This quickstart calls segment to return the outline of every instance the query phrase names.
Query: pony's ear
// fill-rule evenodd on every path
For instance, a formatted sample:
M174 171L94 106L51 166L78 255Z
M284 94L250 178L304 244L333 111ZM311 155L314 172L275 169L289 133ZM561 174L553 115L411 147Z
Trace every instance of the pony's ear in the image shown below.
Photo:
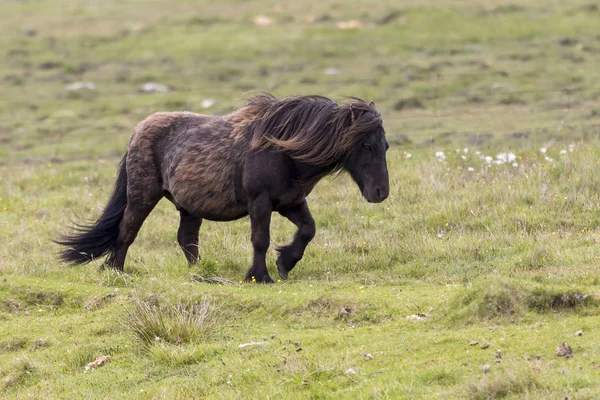
M350 123L353 125L356 119L355 111L351 104L349 105L350 115Z
M368 107L375 108L375 104L374 101L370 101L368 105L370 106Z

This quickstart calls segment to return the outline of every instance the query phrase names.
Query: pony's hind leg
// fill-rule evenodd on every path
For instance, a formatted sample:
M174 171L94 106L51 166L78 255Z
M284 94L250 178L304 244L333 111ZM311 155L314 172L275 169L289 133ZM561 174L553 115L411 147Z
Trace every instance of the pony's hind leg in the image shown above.
M135 239L144 221L161 198L159 198L151 203L147 203L142 205L133 205L128 203L122 220L119 227L119 235L117 241L115 250L109 257L106 262L106 265L119 271L123 271L125 259L128 249Z
M288 219L298 227L297 231L292 242L286 245L277 248L279 255L276 262L279 274L282 279L287 279L289 273L303 256L305 249L310 241L314 238L316 229L314 220L308 208L308 206L305 199L303 202L295 206L280 210L279 213Z
M107 266L120 271L124 271L124 263L128 249L135 239L144 221L163 196L163 193L159 184L155 180L158 175L152 175L150 169L147 169L145 175L140 180L133 182L129 178L127 190L127 204L121 221L119 227L119 232L116 244L115 249L109 256L106 262ZM128 163L128 177L136 176L135 174L131 174L129 168L135 163Z
M199 232L202 222L202 218L197 217L190 214L185 210L181 209L180 212L180 223L177 235L178 242L190 266L191 266L197 263L199 259L199 251L198 246Z

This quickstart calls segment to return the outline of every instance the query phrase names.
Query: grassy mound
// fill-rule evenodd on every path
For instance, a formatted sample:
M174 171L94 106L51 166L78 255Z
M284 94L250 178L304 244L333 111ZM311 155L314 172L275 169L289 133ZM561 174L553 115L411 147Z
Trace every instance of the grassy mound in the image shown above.
M502 279L488 279L473 283L465 290L457 294L451 299L449 316L452 320L468 322L495 320L504 320L517 321L521 319L529 312L544 312L560 310L575 310L594 305L598 303L594 297L574 289L551 287L530 283L525 283Z

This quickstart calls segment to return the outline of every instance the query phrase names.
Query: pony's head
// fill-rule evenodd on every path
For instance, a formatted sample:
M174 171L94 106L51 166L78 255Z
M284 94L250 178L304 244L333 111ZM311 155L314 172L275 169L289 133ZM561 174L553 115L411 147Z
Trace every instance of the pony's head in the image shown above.
M267 94L252 97L245 108L241 109L236 117L252 137L253 148L257 150L268 148L272 146L296 159L311 165L323 167L328 173L346 169L358 185L362 194L368 202L379 203L386 199L389 193L389 181L386 160L386 151L389 146L386 140L381 118L373 103L368 103L358 98L350 98L349 101L339 104L323 96L295 96L279 99Z
M348 108L350 115L350 123L346 134L355 138L352 149L350 149L343 162L343 167L351 176L358 186L364 198L371 203L378 203L383 201L389 196L389 179L386 158L386 152L389 147L379 113L375 110L374 103L367 103L354 97L351 101L341 104L340 109Z

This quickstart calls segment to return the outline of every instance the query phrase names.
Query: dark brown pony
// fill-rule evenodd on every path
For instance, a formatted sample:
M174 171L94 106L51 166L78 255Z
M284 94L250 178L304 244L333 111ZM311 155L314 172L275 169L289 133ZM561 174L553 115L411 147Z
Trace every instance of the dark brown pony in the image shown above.
M114 191L107 205L96 222L88 226L78 226L74 235L61 238L56 242L67 247L60 256L65 261L81 265L108 254L107 266L123 271L126 254L146 218L162 197L169 199L181 213L177 239L189 263L194 264L199 260L198 237L202 220L229 221L249 215L251 222L251 239L254 250L253 262L245 278L259 282L273 282L267 271L265 257L270 241L269 227L272 212L276 211L296 225L298 229L291 243L277 248L279 255L277 261L279 274L284 280L302 257L306 247L315 235L315 225L305 198L323 176L342 170L349 172L368 202L382 202L389 195L389 183L386 159L388 145L380 116L373 104L356 98L340 104L322 96L298 96L280 99L263 93L250 99L244 107L226 116L207 116L186 112L155 113L137 125L121 163Z

